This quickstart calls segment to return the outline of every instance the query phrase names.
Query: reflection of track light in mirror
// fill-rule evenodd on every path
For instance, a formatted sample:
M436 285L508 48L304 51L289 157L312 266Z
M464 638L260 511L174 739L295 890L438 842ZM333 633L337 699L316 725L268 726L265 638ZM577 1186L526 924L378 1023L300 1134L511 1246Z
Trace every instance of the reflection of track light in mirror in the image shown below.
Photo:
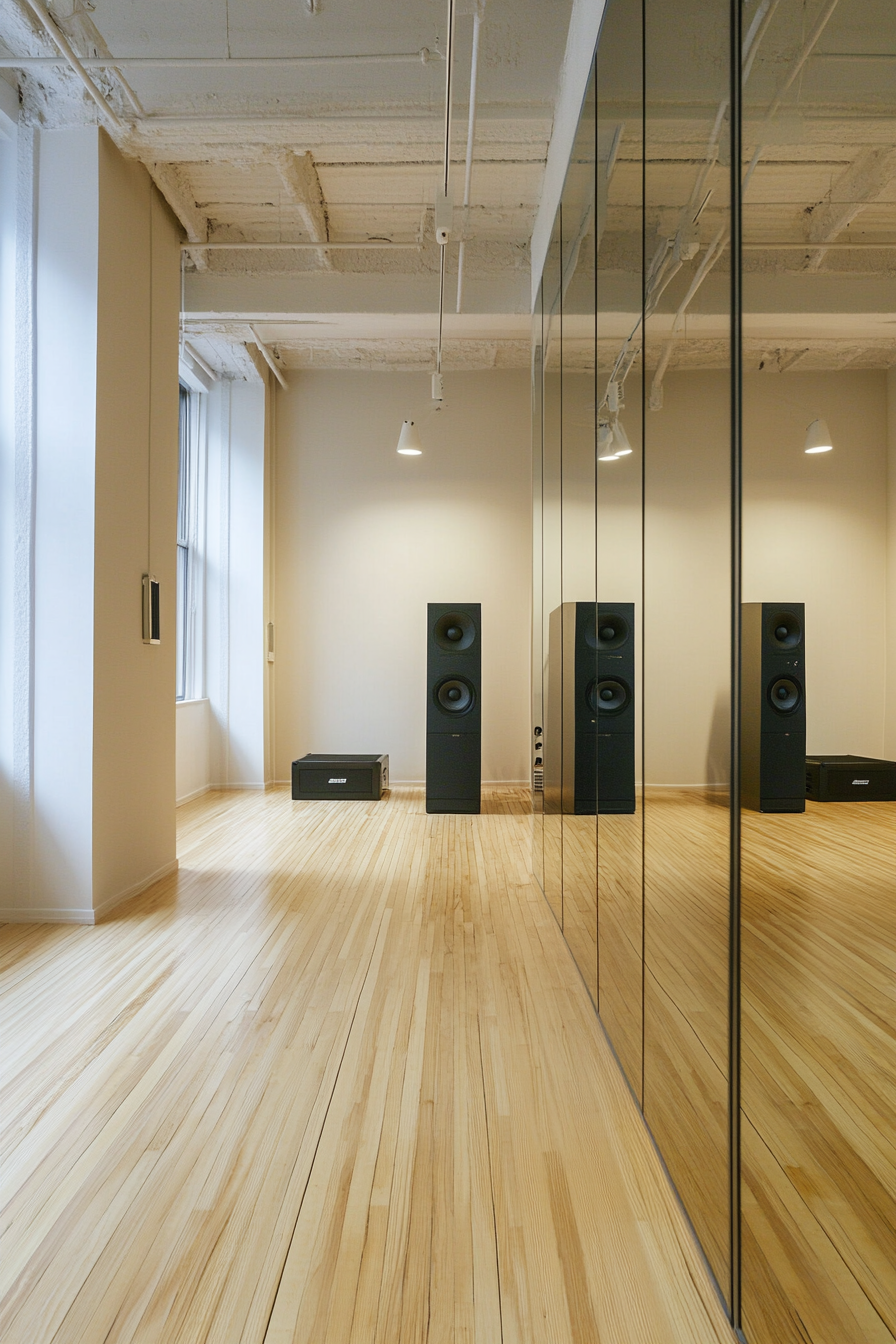
M613 446L616 456L620 457L631 454L633 451L624 428L618 419L614 423L612 434Z
M601 421L598 426L597 439L598 461L616 461L618 454L615 444L613 430L607 421Z
M814 454L832 451L833 447L830 431L825 420L817 417L807 428L804 449L806 454Z

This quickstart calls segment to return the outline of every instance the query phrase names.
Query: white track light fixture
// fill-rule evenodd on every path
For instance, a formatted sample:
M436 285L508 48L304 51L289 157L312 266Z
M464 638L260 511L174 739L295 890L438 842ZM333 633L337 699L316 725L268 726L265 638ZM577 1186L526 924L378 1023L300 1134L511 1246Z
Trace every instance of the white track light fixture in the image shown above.
M403 422L397 447L398 454L409 456L421 455L423 450L418 431L413 421L406 420Z
M815 418L807 428L804 448L805 454L818 454L832 451L833 447L831 434L826 422L823 418Z

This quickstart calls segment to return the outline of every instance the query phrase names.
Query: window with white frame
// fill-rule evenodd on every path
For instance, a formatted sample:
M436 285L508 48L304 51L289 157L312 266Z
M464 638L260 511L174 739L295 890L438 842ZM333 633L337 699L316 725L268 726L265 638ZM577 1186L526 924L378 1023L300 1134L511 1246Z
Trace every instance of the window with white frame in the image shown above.
M195 647L197 583L199 558L196 547L198 491L198 439L199 417L198 394L180 384L178 505L177 512L177 610L176 697L178 701L195 697L196 651Z

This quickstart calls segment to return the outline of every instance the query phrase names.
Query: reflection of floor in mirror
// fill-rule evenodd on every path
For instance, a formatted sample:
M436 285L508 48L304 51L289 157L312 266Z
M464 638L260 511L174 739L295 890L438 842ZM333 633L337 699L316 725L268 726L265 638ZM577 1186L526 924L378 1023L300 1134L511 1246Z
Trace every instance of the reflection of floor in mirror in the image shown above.
M595 815L566 815L562 817L563 839L563 931L592 999L597 1000L597 932L596 859L597 829Z
M642 820L640 798L635 814L601 814L598 820L599 1006L602 1020L610 1036L619 1059L637 1096L641 1096L643 923L642 914Z
M20 926L3 929L4 1084L3 1147L9 1242L0 1261L0 1332L5 1344L262 1343L361 1344L462 1340L475 1344L733 1344L732 1335L638 1113L607 1047L555 921L529 876L530 820L522 791L486 791L482 816L427 816L420 789L396 788L384 802L291 803L287 792L209 794L179 809L181 871L123 905L98 927Z
M745 1311L750 1344L890 1344L896 1336L896 804L807 804L806 815L743 815L743 920Z
M701 790L647 789L645 805L645 894L644 1111L721 1286L727 1286L730 1273L729 1229L728 1024L729 815L726 796Z

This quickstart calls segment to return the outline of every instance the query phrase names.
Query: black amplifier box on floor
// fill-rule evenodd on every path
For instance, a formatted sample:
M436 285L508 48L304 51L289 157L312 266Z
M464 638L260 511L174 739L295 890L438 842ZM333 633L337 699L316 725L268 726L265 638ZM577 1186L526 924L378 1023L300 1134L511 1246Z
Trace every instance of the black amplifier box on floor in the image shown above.
M820 802L853 801L896 801L896 762L850 755L812 756L806 758L806 798Z
M311 754L292 762L292 800L317 800L334 799L378 801L389 786L389 756L385 755Z

